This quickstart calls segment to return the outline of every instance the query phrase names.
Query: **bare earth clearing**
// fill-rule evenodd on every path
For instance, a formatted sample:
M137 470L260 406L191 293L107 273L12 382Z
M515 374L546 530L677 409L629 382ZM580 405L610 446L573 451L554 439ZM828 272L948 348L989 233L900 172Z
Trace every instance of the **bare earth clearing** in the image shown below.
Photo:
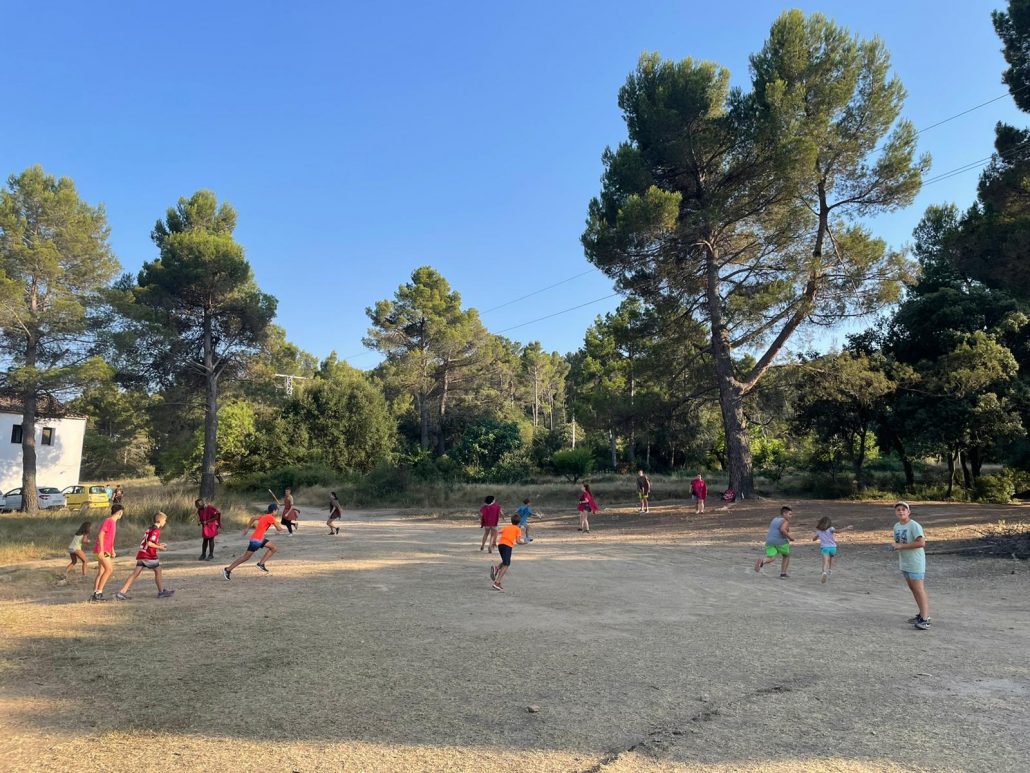
M798 503L790 580L750 569L777 503L750 503L696 517L672 505L640 518L631 510L609 511L594 519L592 535L580 535L571 514L542 522L533 545L517 547L504 594L491 590L475 521L405 515L348 513L343 537L329 537L310 510L298 535L273 537L282 549L267 576L244 564L227 583L219 570L245 543L237 530L219 538L216 562L198 563L199 537L179 526L165 533L174 548L162 557L173 599L157 600L149 572L139 579L131 602L90 605L85 581L54 582L60 561L21 565L0 574L0 768L7 770L535 771L808 770L1025 770L1030 749L1030 573L1025 562L930 555L927 580L935 627L923 633L904 623L915 607L890 555L882 551L894 518L889 504ZM1023 516L1021 508L927 505L913 508L934 551L948 550L981 522ZM819 585L818 549L807 539L821 514L857 529L842 540L840 565L827 585ZM117 560L112 595L133 565L128 550Z

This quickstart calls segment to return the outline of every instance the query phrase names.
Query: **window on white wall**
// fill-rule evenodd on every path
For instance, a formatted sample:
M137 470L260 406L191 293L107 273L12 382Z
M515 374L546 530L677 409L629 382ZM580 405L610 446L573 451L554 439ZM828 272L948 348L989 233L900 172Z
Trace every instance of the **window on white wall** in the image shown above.
M46 427L42 428L41 444L45 446L52 446L54 441L54 428Z
M12 425L11 442L13 444L22 444L22 425Z

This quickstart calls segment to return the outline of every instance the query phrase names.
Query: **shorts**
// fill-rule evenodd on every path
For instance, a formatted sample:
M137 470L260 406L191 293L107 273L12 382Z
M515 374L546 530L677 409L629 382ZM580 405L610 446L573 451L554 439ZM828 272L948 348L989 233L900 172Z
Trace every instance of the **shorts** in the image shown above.
M512 547L507 545L498 545L498 550L503 566L511 566Z
M526 519L520 519L518 525L521 528L525 529L528 525L528 518L524 518Z
M638 490L638 495L641 500L645 500L649 498L650 491Z
M247 551L250 552L256 552L262 549L269 541L268 539L259 540L249 540Z
M156 559L138 559L136 562L136 566L154 570L158 569L160 566L160 561Z
M837 546L830 546L828 547L821 547L821 554L831 556L835 556L837 553Z
M901 572L907 580L921 581L925 579L925 571L919 572L912 572L901 570Z
M481 522L481 528L486 529L496 529L498 528L498 524L493 524L491 525L484 522Z
M95 557L99 560L100 559L113 559L113 554L108 552L98 552L100 553L95 553Z
M785 556L789 556L790 552L790 548L789 544L777 545L771 545L767 544L765 547L766 556L772 558L778 555Z

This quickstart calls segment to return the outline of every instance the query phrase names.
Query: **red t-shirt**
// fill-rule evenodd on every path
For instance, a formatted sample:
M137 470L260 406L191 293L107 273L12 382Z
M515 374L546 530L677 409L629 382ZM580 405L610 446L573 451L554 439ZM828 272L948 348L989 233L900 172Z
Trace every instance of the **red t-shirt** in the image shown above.
M157 548L147 546L149 542L160 543L160 528L156 526L150 526L146 531L140 543L139 549L136 555L136 560L156 560L158 556Z
M484 504L481 508L481 526L492 528L498 526L500 515L502 511L500 504L496 501L490 505Z
M114 549L117 525L117 521L112 517L108 517L103 522L98 532L94 546L94 554L109 553L113 553Z
M707 492L707 484L702 480L694 479L691 484L691 490L693 495L701 499L706 498Z
M202 536L206 538L212 538L218 535L220 527L220 520L221 512L211 505L207 505L198 511L198 519L202 526Z

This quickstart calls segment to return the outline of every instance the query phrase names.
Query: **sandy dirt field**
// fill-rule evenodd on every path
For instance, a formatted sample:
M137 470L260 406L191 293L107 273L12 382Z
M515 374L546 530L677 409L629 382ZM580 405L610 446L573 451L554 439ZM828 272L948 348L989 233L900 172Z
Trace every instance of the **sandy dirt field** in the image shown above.
M572 512L542 522L531 545L517 547L504 593L492 590L475 520L382 513L348 514L342 537L329 537L314 514L303 520L299 535L273 537L282 548L266 575L245 564L226 583L219 569L246 545L237 531L219 538L216 562L198 563L199 537L179 527L165 531L172 548L162 557L173 598L158 600L149 575L139 578L131 601L86 604L87 582L56 583L60 561L6 567L0 574L0 769L15 771L131 770L358 771L997 771L1027 771L1030 747L1030 572L1025 561L968 558L949 552L983 522L1026 515L1026 510L966 505L914 506L931 542L927 580L934 626L924 633L904 622L916 611L893 556L882 551L894 519L889 505L804 502L796 506L794 557L789 580L751 569L777 503L751 503L697 517L671 505L641 517L627 509L596 516L591 535L578 533ZM818 548L808 540L819 515L857 529L841 540L840 563L828 584L820 585ZM117 560L112 595L134 564L128 553Z

